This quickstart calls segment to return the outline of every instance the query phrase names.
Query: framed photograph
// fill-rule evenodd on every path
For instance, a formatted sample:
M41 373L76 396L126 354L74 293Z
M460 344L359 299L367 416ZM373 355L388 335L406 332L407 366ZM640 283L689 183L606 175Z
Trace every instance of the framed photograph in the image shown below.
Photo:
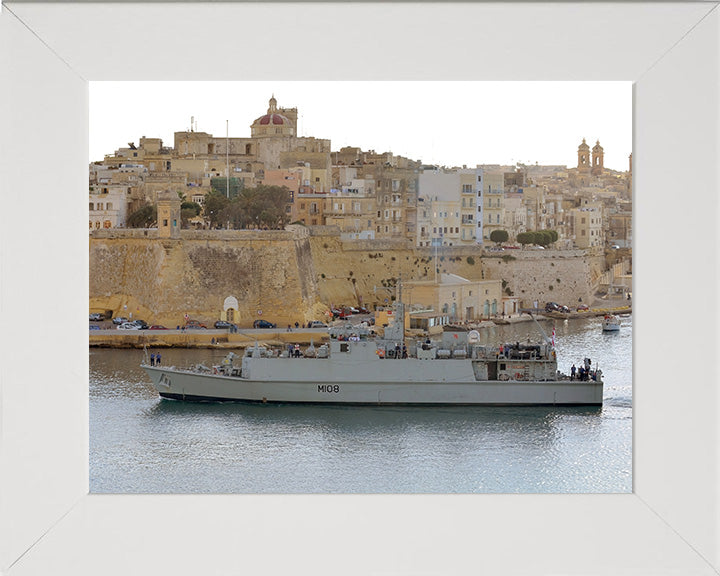
M0 105L5 120L0 135L0 182L8 207L0 232L0 300L5 352L1 368L2 466L0 485L0 571L11 575L68 574L222 573L432 575L478 571L496 574L715 574L720 570L718 444L717 335L717 241L719 17L715 3L466 3L454 4L230 3L147 4L7 2L0 13ZM88 494L88 383L86 314L88 298L87 202L88 82L95 80L618 80L634 82L634 220L633 495L248 496L214 495L117 496ZM698 236L688 240L686 227Z

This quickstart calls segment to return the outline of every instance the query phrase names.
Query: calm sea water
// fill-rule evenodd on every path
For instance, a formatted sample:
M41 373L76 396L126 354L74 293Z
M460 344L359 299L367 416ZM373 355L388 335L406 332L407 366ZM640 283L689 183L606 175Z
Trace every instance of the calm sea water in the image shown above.
M622 493L632 492L632 391L631 387L632 319L625 316L620 333L602 333L599 319L557 321L556 330L559 366L564 372L587 356L605 373L604 405L600 408L457 407L437 408L354 407L188 403L160 399L139 366L143 351L90 349L90 490L94 493ZM163 365L181 365L219 360L226 354L222 350L163 350ZM483 330L483 338L494 343L538 338L536 329L531 322ZM552 325L542 323L549 334Z

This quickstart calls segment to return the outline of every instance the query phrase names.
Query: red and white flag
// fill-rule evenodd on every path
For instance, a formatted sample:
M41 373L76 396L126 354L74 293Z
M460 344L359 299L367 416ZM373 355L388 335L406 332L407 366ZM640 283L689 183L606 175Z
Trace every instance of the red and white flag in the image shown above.
M552 345L554 349L555 347L555 325L553 322L552 339Z

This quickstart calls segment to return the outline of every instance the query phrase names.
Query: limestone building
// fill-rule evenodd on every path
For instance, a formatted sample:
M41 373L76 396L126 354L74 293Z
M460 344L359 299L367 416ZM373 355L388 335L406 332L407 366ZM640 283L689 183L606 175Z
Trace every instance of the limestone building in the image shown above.
M489 242L490 234L495 230L506 230L505 224L504 207L505 202L504 179L504 173L500 171L485 171L483 175L484 201L484 213L483 236L485 242Z
M333 186L326 198L324 214L326 225L331 225L339 227L343 238L365 239L372 239L376 237L377 200L376 191L376 180L368 176L360 177L363 171L360 166L352 165L337 165L333 167Z
M451 322L464 321L475 321L502 313L502 282L498 280L486 280L472 281L456 275L442 273L437 281L411 281L405 283L408 293L407 298L411 305L422 305L440 314L449 316Z
M424 170L419 174L416 245L420 246L441 245L447 246L483 244L484 209L483 168L464 169L434 169Z
M572 209L570 213L575 246L579 248L585 249L604 246L603 221L603 212L601 203L584 200L580 207Z

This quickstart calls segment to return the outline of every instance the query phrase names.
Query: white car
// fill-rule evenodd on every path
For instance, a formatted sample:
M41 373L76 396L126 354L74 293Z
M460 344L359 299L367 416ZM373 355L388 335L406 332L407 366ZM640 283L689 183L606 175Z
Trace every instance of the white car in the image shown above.
M141 329L139 325L131 322L124 322L118 326L119 331L120 330L139 330Z

